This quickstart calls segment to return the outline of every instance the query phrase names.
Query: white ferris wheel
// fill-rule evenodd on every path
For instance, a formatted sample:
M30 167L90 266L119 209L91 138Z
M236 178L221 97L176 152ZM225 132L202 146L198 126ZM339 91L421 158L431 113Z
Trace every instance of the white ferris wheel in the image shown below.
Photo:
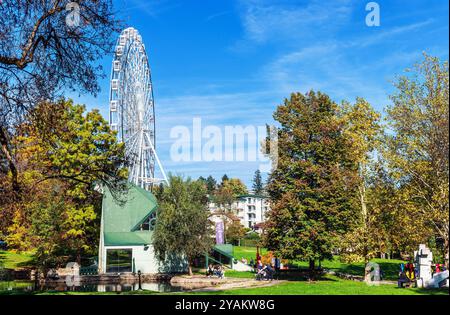
M115 54L112 64L110 94L110 123L111 129L116 131L119 142L125 143L126 154L129 162L129 181L145 189L149 189L153 185L163 181L167 182L167 178L157 155L155 147L155 117L153 89L149 64L145 48L141 36L136 29L129 27L121 32L115 48ZM155 164L157 164L162 174L162 179L155 178Z

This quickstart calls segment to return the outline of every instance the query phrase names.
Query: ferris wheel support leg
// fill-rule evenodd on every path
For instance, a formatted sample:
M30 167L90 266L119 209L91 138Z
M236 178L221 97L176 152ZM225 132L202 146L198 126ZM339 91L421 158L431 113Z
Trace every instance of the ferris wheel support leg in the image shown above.
M168 180L165 172L160 161L155 149L152 142L149 138L147 134L145 134L150 144L150 147L154 155L157 162L158 166L162 172L163 178L166 184L169 185L169 181Z
M139 177L142 176L142 156L143 138L144 138L142 130L140 131L139 144L138 161L139 161L138 166L138 174L136 177L136 185L139 185Z

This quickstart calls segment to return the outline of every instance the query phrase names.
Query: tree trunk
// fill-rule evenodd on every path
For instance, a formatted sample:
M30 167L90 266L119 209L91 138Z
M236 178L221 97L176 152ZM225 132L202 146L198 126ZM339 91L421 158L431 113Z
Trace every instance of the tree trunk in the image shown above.
M193 276L192 267L192 263L190 260L188 263L188 274L189 276Z
M368 239L370 236L368 233L368 215L367 211L366 192L366 184L364 171L365 166L362 162L359 167L360 167L360 174L362 181L359 187L359 193L361 209L362 228L364 235L363 239L364 243L363 248L363 252L362 254L366 264L368 263L370 249L368 246Z
M315 278L315 261L314 259L310 259L309 262L309 268L310 280L314 280Z
M8 139L7 134L3 127L0 127L0 141L1 149L8 163L8 167L12 174L11 181L13 191L17 194L20 190L20 187L18 181L18 172L15 164L11 154L9 150L9 143Z
M79 248L77 251L76 261L79 266L81 266L81 252Z
M364 266L365 270L364 275L364 279L367 279L368 275L369 277L370 271L370 267L369 269L367 268L369 263L369 259L367 253L367 248L368 247L364 246L364 252L365 250L364 257Z
M364 280L366 283L370 283L371 281L371 269L372 269L367 263L365 266L364 279Z
M444 262L447 269L448 271L449 265L449 240L447 236L444 240Z

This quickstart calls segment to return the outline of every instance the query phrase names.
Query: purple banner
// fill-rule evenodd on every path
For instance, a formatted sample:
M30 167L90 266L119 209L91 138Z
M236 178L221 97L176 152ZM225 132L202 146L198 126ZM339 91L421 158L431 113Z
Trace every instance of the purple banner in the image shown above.
M224 224L221 220L220 222L216 222L215 226L216 234L216 244L224 244Z

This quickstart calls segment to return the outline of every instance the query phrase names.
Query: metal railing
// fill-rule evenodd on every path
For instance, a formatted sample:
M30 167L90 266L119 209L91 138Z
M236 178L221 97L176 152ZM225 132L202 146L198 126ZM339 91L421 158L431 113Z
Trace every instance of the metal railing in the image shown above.
M80 275L97 275L98 273L98 267L96 266L89 266L87 267L80 267Z

